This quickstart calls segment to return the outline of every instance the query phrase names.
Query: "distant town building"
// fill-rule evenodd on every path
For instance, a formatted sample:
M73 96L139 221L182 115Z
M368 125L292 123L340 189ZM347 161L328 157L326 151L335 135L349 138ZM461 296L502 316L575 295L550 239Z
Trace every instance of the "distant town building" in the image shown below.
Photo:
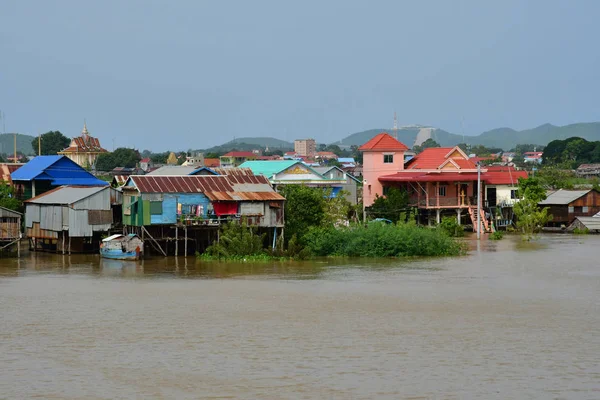
M297 139L294 143L294 149L297 154L301 156L314 157L316 152L316 143L314 139Z
M144 172L148 172L149 169L152 168L153 164L150 158L144 158L140 160L140 167Z
M256 160L258 156L254 153L249 151L232 151L220 157L220 166L226 168L235 167L239 166L245 162L251 160Z
M190 156L186 156L186 161L181 165L186 166L203 166L204 164L204 154L200 152L196 152L198 153L195 153Z
M84 122L84 126L80 136L73 138L69 146L57 154L66 156L79 165L85 168L90 168L94 167L97 158L99 154L108 152L100 145L98 138L92 137L89 133L86 125Z
M535 151L533 152L527 152L523 153L524 161L527 162L532 163L536 163L540 164L542 161L543 152L539 152Z

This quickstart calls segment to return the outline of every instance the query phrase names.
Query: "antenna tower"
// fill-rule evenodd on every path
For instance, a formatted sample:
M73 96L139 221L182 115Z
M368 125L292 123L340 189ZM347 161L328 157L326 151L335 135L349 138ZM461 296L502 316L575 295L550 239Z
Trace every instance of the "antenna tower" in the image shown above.
M397 116L395 111L394 113L393 131L393 136L397 141L398 137L398 133Z

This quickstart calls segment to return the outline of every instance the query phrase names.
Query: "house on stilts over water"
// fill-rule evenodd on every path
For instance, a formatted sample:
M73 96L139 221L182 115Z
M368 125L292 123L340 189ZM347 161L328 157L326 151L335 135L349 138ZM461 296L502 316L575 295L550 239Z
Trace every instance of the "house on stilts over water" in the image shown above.
M185 255L201 252L218 238L219 226L230 221L244 220L249 224L268 234L270 238L282 233L284 225L284 204L285 198L276 192L265 177L253 175L250 170L232 168L227 171L227 175L219 175L209 169L204 170L205 175L162 176L158 175L130 176L122 188L123 196L123 222L125 233L136 233L144 240L146 253L152 251L156 254L171 255Z

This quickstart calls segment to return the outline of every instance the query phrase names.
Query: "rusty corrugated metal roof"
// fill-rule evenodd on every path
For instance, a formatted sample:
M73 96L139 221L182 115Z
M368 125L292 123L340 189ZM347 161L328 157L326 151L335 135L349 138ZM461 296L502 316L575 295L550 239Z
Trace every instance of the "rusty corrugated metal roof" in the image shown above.
M175 176L157 176L146 175L142 176L130 176L130 177L140 193L203 193L212 201L257 201L286 200L283 196L275 192L268 182L265 177L247 176L243 178L230 176L197 175ZM128 186L123 188L127 190Z
M15 163L1 163L0 166L0 181L3 181L9 183L7 184L12 184L11 174L25 164Z

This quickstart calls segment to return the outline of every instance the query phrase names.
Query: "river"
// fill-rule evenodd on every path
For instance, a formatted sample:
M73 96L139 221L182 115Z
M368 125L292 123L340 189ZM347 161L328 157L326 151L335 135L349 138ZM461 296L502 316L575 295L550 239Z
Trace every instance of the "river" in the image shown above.
M600 399L600 236L544 235L531 244L512 236L497 242L468 240L472 250L465 257L415 260L355 260L265 264L205 264L190 258L149 259L138 263L101 260L96 256L58 256L39 253L0 262L0 399L504 399Z

